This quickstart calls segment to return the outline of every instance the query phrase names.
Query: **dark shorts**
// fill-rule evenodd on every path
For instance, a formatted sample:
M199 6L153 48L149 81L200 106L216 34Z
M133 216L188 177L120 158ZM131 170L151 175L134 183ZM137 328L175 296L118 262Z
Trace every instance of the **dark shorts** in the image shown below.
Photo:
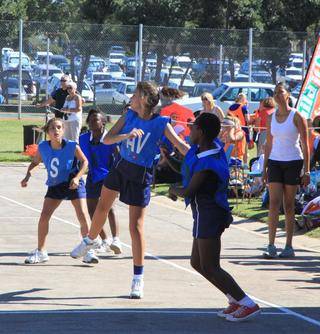
M267 168L268 183L280 183L290 185L299 185L301 182L301 172L303 165L303 160L282 161L278 161L269 159L267 164L268 170Z
M78 188L74 190L70 190L69 187L70 182L64 182L55 186L49 187L45 196L45 198L57 199L62 200L73 200L82 198L86 198L86 192L85 185L83 179L80 179Z
M87 178L85 187L86 191L86 197L89 199L99 199L100 197L103 184L103 180L100 181L96 183L93 183L91 179L88 176Z
M192 201L191 206L194 220L193 225L193 237L205 239L210 238L220 237L224 231L229 226L233 219L231 213L219 208L215 207L202 207L193 202Z
M120 164L116 163L111 170L105 179L103 184L107 188L116 191L120 193L119 197L120 201L128 205L143 207L145 207L150 203L151 192L150 185L152 181L152 169L142 167L126 161L122 161Z

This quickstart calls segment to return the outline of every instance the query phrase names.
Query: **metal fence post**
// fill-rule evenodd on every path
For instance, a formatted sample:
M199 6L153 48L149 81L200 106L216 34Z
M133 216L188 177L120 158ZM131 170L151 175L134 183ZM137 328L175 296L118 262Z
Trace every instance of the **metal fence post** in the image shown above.
M21 97L21 92L23 87L22 84L22 50L23 32L23 21L21 18L19 21L19 91L18 110L18 118L20 121L21 117L21 109L22 107L21 102L22 104Z
M248 81L251 82L252 80L252 57L253 39L253 30L251 27L249 30L249 47L248 62L249 66L248 73L248 77L249 75Z
M219 70L219 85L221 85L222 81L222 73L223 57L223 47L224 46L220 45L220 54L219 59L220 57Z
M135 83L137 86L138 78L138 69L139 63L138 65L139 55L139 43L140 42L136 41L135 46Z
M46 100L47 100L49 95L48 88L49 72L49 60L50 44L50 40L51 39L47 38L47 47L46 64L46 68L47 66L46 71ZM41 91L41 87L40 85L40 89Z
M306 62L307 58L306 60L307 52L307 42L305 39L303 42L303 56L302 73L302 79L303 81L305 76L306 70Z
M142 57L143 39L143 24L139 24L139 65L138 80L141 81L142 79Z

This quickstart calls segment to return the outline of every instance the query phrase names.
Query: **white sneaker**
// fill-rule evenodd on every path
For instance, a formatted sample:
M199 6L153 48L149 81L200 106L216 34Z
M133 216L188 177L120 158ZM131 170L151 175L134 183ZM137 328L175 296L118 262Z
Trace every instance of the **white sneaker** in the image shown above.
M110 246L108 242L106 241L108 240L102 240L101 246L95 251L98 253L108 253L112 252L110 248Z
M110 246L110 249L116 254L120 254L122 253L122 249L121 242L119 238L114 238Z
M100 247L100 244L98 240L97 239L93 240L87 237L86 237L82 239L81 243L72 250L70 254L72 256L70 257L77 258L82 257L91 249L96 249Z
M144 283L143 279L135 279L135 277L132 281L131 291L130 296L131 299L139 299L143 298L143 293Z
M31 252L27 258L25 260L25 264L33 264L47 262L49 259L49 255L48 257L47 251L43 250L44 251L41 251L37 249L35 249L35 250Z
M90 249L84 257L83 260L84 263L95 263L93 264L99 263L99 260L96 254L94 249Z

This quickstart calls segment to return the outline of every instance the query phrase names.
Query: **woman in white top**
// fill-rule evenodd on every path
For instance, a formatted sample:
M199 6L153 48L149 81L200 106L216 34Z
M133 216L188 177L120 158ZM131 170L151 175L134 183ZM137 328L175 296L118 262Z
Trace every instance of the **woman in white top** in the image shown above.
M71 81L67 83L67 87L68 95L66 99L62 110L61 111L65 113L64 117L65 121L64 128L65 126L65 138L69 140L77 141L78 143L82 122L82 100L81 96L77 92L77 86L75 82Z
M219 118L220 122L222 122L225 116L221 108L220 107L216 105L212 95L208 92L204 92L201 96L202 103L203 107L203 110L199 113L201 114L205 112L214 114Z
M264 180L268 180L270 197L268 218L269 224L269 244L264 255L267 258L273 258L277 257L277 250L274 244L275 240L276 231L279 219L279 212L281 203L283 202L285 214L286 232L286 246L278 256L282 258L290 258L295 256L292 246L292 240L294 229L295 201L295 197L297 190L299 184L308 185L310 181L308 137L306 120L294 109L289 106L289 94L283 84L278 84L275 89L274 94L274 98L279 108L268 117L267 126L267 140L265 150L264 173ZM301 179L302 166L304 173Z

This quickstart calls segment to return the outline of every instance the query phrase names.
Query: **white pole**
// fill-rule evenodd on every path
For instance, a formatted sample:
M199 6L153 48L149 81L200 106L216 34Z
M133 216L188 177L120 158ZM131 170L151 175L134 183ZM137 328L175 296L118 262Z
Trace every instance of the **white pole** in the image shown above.
M138 80L141 81L142 79L142 51L143 35L143 24L139 24L139 67Z
M21 93L22 89L24 89L22 85L22 55L23 29L23 22L21 18L19 21L19 92L18 111L18 118L20 121L21 117L21 107L22 109L21 100Z
M47 100L49 95L48 88L49 72L49 58L50 44L50 40L51 39L47 38L47 49L46 66L46 100Z
M220 45L220 55L219 59L220 57L219 70L219 85L221 85L222 81L222 71L223 69L222 67L223 63L222 65L223 59L223 47L224 46Z
M308 41L304 40L303 45L303 59L302 74L302 80L304 80L306 68L307 68L306 64L307 48L307 42Z
M135 46L135 84L137 84L138 80L138 69L139 63L138 65L139 55L139 43L140 42L136 41Z
M249 78L248 81L251 82L252 80L252 54L253 38L253 30L251 27L249 30L249 58L248 56L249 64L249 69L248 74Z

